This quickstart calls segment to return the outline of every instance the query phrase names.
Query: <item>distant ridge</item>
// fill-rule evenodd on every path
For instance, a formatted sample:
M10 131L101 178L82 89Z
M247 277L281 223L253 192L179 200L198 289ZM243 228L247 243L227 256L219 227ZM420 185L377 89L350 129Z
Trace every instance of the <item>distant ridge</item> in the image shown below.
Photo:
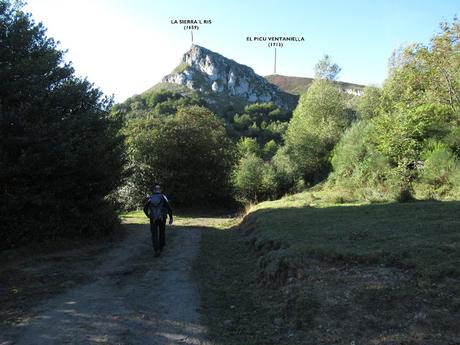
M269 82L277 86L282 90L288 93L296 95L300 95L306 91L313 81L313 78L303 77L286 76L282 75L275 74L273 75L269 75L265 77ZM361 95L365 86L366 85L362 85L339 81L334 83L336 83L342 91L348 94L355 95Z

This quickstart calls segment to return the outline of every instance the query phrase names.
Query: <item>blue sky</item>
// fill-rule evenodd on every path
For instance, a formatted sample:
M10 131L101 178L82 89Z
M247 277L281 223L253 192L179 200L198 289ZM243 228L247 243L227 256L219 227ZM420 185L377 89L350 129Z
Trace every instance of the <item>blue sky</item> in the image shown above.
M190 47L190 33L183 30L183 26L170 24L171 19L212 19L212 25L202 25L194 34L196 43L251 67L260 75L273 74L273 49L262 43L246 42L246 36L304 36L305 43L287 43L278 50L277 74L312 77L315 63L326 53L343 68L338 79L361 84L381 84L387 75L387 61L393 50L401 46L416 42L428 44L431 37L438 32L440 21L451 21L455 14L460 14L460 2L447 0L430 1L424 0L388 0L309 1L293 0L228 0L162 0L29 0L25 10L31 12L36 21L42 21L48 29L48 34L61 42L60 47L68 50L67 59L72 61L78 75L87 77L106 93L115 95L116 101L122 101L133 94L140 93L157 83L179 63L182 56Z

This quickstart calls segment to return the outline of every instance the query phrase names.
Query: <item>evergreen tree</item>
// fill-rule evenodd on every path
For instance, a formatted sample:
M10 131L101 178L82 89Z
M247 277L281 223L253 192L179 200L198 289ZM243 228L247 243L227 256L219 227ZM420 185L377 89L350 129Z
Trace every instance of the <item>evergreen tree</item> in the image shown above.
M117 219L104 199L119 183L122 164L122 139L118 134L120 124L109 117L111 100L103 96L100 90L94 87L89 81L75 77L73 68L63 60L64 51L58 49L55 40L46 36L46 30L42 23L36 24L31 17L9 1L0 1L0 116L0 241L0 246L4 248L33 240L60 236L93 234L108 231Z

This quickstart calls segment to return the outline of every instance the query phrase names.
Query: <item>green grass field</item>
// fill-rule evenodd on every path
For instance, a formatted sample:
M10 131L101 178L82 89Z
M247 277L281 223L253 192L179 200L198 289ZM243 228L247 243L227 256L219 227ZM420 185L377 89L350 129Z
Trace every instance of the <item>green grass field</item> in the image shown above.
M247 217L246 222L255 222L255 236L258 242L265 241L277 241L289 247L278 254L295 259L310 255L317 255L324 259L339 259L352 262L393 264L415 269L418 274L434 277L451 276L460 277L460 202L424 202L368 204L332 204L327 201L327 195L322 192L306 192L271 202L265 202L253 207Z
M366 204L335 204L330 193L321 189L290 196L274 201L264 202L250 208L242 223L231 229L209 227L203 235L202 246L195 270L202 298L202 306L211 337L222 344L364 344L460 344L458 321L460 314L460 202L425 202Z

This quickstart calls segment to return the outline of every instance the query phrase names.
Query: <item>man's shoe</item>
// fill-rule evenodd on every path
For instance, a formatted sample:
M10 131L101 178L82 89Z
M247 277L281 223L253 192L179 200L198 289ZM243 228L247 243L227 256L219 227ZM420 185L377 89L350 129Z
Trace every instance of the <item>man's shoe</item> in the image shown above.
M154 255L155 257L159 257L160 255L160 251L158 250L156 251L155 251Z

